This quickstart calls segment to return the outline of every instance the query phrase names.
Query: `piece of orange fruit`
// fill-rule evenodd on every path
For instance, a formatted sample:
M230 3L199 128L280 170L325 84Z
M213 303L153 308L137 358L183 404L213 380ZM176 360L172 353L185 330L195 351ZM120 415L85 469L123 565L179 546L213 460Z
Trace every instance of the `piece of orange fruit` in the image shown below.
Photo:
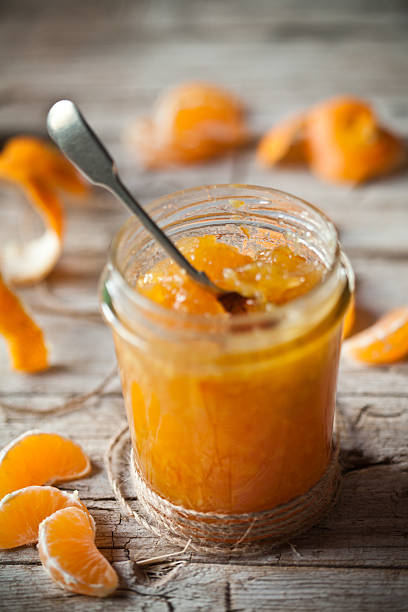
M258 146L257 155L258 160L265 165L272 165L281 162L305 162L317 176L329 181L359 183L387 173L398 167L405 157L405 147L402 140L380 125L377 115L366 101L346 96L339 96L330 100L322 102L300 115L278 123L262 138Z
M26 372L34 372L48 368L47 351L42 332L28 315L20 301L6 284L17 285L33 284L45 278L55 266L62 252L64 229L64 213L58 193L59 189L80 195L87 191L87 187L76 170L56 148L37 138L26 136L19 136L9 140L0 153L0 179L13 183L25 193L29 202L42 218L46 228L40 236L24 241L13 239L4 241L0 246L0 333L4 335L9 345L13 366L17 369Z
M350 302L345 314L343 324L343 339L347 338L351 334L355 321L355 298L353 293Z
M306 157L306 145L304 133L305 119L303 115L299 115L290 118L279 123L267 132L260 141L257 148L257 159L263 164L267 166L279 163L296 163L305 161Z
M151 118L139 120L131 127L130 137L137 150L142 163L148 167L158 167L170 164L182 164L202 161L219 155L230 149L242 145L248 138L248 131L245 123L243 106L233 95L216 85L200 82L192 82L179 85L168 90L161 95L154 106Z
M401 307L391 311L379 319L375 324L361 332L353 336L343 343L343 347L345 354L359 361L369 364L385 364L397 361L408 355L408 307Z
M59 510L44 520L40 525L39 529L38 548L41 562L54 581L61 587L74 592L99 597L104 597L112 593L118 587L118 576L112 567L95 546L95 534L87 514L81 509L74 507Z
M0 499L10 492L32 485L52 484L80 478L86 476L91 470L90 460L78 444L58 434L35 431L28 431L8 444L0 453Z
M60 164L64 168L68 163L59 153L40 141L32 138L18 137L9 141L0 155L0 178L13 182L25 192L28 201L43 218L45 229L40 236L24 242L12 239L0 246L0 269L7 281L17 285L32 284L45 278L54 267L60 256L62 251L64 228L64 215L61 202L56 190L58 180L50 169Z
M48 367L48 353L42 331L27 313L21 302L5 282L15 285L35 283L43 279L54 267L61 254L64 228L64 216L60 200L55 191L58 187L78 193L85 191L85 186L73 166L53 147L36 138L28 137L17 137L9 140L0 154L0 178L14 183L24 191L29 201L44 219L45 229L42 235L25 242L11 239L0 244L0 332L8 342L13 367L18 370L31 373L43 370Z
M20 184L27 196L29 201L42 216L45 224L45 228L41 236L22 242L16 239L11 239L0 247L0 268L6 280L14 285L30 285L40 282L53 270L62 253L64 228L64 215L59 197L46 181L35 177L28 179L22 179Z
M359 183L389 172L398 166L403 158L404 148L402 141L390 132L379 125L378 119L370 105L364 101L349 97L338 97L331 100L318 104L307 113L305 129L309 163L312 171L324 179L336 182L344 182Z
M33 373L44 370L48 367L48 352L43 333L41 329L35 322L28 313L20 300L17 296L4 281L0 274L0 333L7 342L13 367L17 370L28 373Z
M37 542L39 525L46 517L65 507L76 506L86 510L80 500L77 492L71 493L60 490L51 486L29 486L5 495L0 502L0 549L12 548Z
M88 186L75 168L54 146L39 138L21 135L10 139L4 147L0 155L0 177L18 182L32 178L40 178L51 186L75 194L83 194L88 190Z
M40 139L26 136L19 136L9 140L0 154L0 178L14 183L26 194L28 201L41 216L44 222L45 230L41 236L24 242L13 240L7 241L0 246L0 269L6 280L14 284L31 284L44 279L55 266L62 252L64 229L64 213L58 190L62 190L77 194L84 194L88 188L76 170L57 149Z

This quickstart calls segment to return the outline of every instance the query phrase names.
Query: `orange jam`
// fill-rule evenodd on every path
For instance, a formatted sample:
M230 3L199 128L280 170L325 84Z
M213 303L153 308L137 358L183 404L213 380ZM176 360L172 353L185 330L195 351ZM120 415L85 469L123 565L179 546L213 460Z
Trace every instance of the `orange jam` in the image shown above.
M213 235L183 239L178 244L178 248L197 269L205 271L216 285L228 291L236 291L247 297L254 298L248 302L248 312L267 311L271 304L283 304L305 293L321 280L324 270L320 262L307 260L285 244L279 244L271 248L262 246L254 252L253 246L248 253L240 252L237 248L218 240ZM208 315L225 314L225 310L216 297L193 281L170 258L158 263L138 280L137 289L152 300L168 308L192 314L204 314Z
M267 345L258 342L261 337L276 330L253 329L236 351L228 351L226 341L211 338L174 343L154 339L143 346L130 345L119 333L114 333L137 470L154 491L173 503L201 512L242 513L270 509L304 493L317 482L326 469L331 453L333 413L341 331L341 317L337 312L305 330L300 323L296 336L283 336ZM244 240L238 248L213 235L183 238L177 245L198 270L204 270L218 286L255 298L248 308L255 313L278 312L283 305L307 294L324 280L327 269L313 251L301 250L279 234L276 240ZM234 317L226 313L215 297L192 281L170 259L163 259L138 277L135 289L151 300L170 310L221 320Z

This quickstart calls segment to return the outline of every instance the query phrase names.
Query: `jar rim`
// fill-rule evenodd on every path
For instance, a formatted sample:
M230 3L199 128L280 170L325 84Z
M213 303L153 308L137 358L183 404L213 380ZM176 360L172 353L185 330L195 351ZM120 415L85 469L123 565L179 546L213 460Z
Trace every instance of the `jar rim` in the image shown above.
M340 247L337 230L328 216L316 206L299 197L278 189L256 185L225 183L199 186L176 191L152 200L148 203L147 207L159 209L166 204L181 198L190 197L190 204L200 203L193 198L200 193L207 192L209 202L217 200L208 194L230 189L238 192L222 198L245 198L239 191L246 190L261 195L282 196L298 203L316 215L323 222L330 232L333 245L330 261L322 280L306 293L282 305L274 305L270 311L250 313L229 316L186 313L169 309L151 300L133 288L121 271L117 261L118 252L121 242L132 227L139 227L144 231L143 227L136 217L132 216L120 227L112 241L109 253L107 268L113 282L130 302L138 309L175 323L186 322L190 330L195 328L206 334L213 331L223 334L255 328L276 326L279 321L290 313L295 316L316 306L323 298L329 286L333 285L333 281L340 266L346 267L346 284L351 295L354 287L354 277L349 263ZM105 278L101 279L101 305L104 316L111 323L118 318L113 310Z

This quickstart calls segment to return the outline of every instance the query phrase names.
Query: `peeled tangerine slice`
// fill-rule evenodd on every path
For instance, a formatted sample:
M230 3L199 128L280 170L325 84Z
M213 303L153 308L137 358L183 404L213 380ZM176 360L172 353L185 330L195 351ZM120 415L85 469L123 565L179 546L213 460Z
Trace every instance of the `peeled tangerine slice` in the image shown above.
M394 362L400 360L408 354L408 307L401 307L390 312L378 320L374 325L359 333L344 342L343 347L346 355L348 355L359 361L369 364L385 364Z
M40 525L38 549L42 564L55 582L61 587L74 592L99 597L105 597L114 591L118 585L118 576L109 563L97 549L94 541L95 535L87 514L79 508L69 507L58 511L44 520Z
M77 492L69 493L50 486L29 486L10 493L3 498L0 503L0 549L8 549L37 542L39 525L46 518L58 510L72 506L78 507L86 511L80 500Z
M7 342L13 366L15 369L28 373L32 373L44 370L48 367L48 351L45 342L44 336L42 331L26 311L22 303L6 284L0 274L0 334L4 337Z
M0 498L13 491L32 485L52 484L80 478L86 476L91 470L90 460L78 444L58 434L35 431L28 431L8 444L0 453Z

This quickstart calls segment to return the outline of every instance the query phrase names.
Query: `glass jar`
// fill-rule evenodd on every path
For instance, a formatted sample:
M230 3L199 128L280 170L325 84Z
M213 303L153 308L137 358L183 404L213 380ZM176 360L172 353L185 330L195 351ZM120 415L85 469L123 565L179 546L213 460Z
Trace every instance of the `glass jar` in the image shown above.
M152 491L176 506L202 513L240 514L272 509L307 492L324 474L331 457L336 384L344 313L349 303L353 284L353 274L339 246L336 230L330 220L316 208L298 198L274 189L243 185L214 185L180 191L155 200L145 208L174 241L182 237L213 234L240 248L252 240L274 241L281 236L286 242L323 262L327 270L322 282L301 297L267 312L226 317L187 314L169 310L147 299L135 289L137 279L165 255L136 219L128 219L114 240L101 283L101 303L104 316L112 328L132 441L135 465L138 474Z

